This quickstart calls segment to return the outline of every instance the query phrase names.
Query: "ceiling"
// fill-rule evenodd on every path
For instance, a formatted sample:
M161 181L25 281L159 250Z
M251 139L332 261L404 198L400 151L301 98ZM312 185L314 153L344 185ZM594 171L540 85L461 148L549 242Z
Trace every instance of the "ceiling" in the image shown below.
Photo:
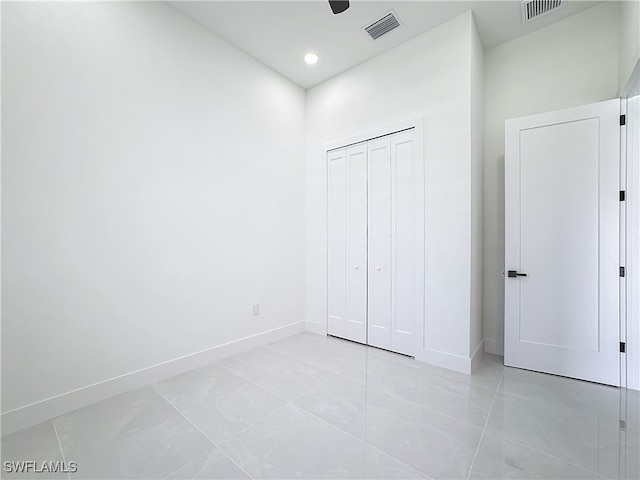
M168 3L201 25L304 88L309 88L411 39L467 11L472 9L481 40L486 49L525 34L592 7L601 2L568 0L567 6L524 25L521 23L520 0L496 1L365 1L351 0L351 7L342 14L333 15L327 1L237 1L173 1ZM374 42L362 28L393 9L400 20L402 25ZM316 65L311 66L304 64L303 57L307 51L316 51L321 58Z

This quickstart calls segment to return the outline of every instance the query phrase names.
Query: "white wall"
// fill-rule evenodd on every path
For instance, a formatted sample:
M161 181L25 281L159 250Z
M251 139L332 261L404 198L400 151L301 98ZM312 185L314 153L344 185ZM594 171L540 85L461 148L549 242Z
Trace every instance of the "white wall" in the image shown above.
M483 335L482 310L483 298L483 195L484 181L484 55L484 51L474 23L472 21L470 78L471 88L471 153L471 204L472 212L471 219L472 223L471 228L471 312L470 355L474 355L477 350L482 347Z
M492 353L503 355L504 290L504 120L512 118L615 98L618 88L618 4L604 2L583 12L524 36L489 49L485 51L485 101L484 106L485 138L484 231L484 326L485 349Z
M2 408L4 413L113 378L304 320L304 91L162 3L134 2L3 3L2 8L2 278ZM261 316L252 317L252 304L261 304Z
M620 42L619 53L619 72L618 95L623 93L634 67L640 59L640 0L627 0L620 2L619 15L619 38Z
M470 349L471 269L471 115L470 98L472 34L473 19L469 12L398 47L307 91L306 144L306 240L307 246L306 269L306 318L308 330L326 332L326 168L323 148L324 144L419 117L424 115L426 186L426 305L424 351L434 355L468 362Z

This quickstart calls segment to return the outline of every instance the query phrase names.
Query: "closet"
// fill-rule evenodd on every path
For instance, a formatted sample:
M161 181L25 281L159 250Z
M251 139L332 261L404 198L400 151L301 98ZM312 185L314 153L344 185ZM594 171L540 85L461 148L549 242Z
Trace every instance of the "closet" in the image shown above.
M418 251L424 246L424 214L422 160L421 155L416 155L414 137L415 129L410 129L333 150L327 151L327 211L328 309L327 332L331 335L409 355L414 355L414 334L418 318L421 314L424 295L421 286L425 271Z

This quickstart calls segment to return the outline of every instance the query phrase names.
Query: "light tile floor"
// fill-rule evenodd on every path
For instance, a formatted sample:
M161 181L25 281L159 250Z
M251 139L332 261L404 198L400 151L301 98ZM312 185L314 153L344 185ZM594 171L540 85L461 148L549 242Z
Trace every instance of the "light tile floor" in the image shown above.
M487 356L471 377L424 364L403 356L334 338L302 333L135 391L84 408L2 438L2 461L21 460L77 462L78 471L70 477L85 479L148 478L282 479L295 478L465 478L631 479L640 477L640 395L636 392L505 367L499 357ZM2 478L48 478L43 474L21 475L5 473Z

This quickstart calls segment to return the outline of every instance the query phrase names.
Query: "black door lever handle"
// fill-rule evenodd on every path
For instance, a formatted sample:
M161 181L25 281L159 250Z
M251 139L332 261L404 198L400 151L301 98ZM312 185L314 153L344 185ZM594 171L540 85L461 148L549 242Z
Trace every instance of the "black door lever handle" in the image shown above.
M509 270L508 273L508 277L512 278L521 277L525 277L528 275L525 273L520 273L514 270Z

